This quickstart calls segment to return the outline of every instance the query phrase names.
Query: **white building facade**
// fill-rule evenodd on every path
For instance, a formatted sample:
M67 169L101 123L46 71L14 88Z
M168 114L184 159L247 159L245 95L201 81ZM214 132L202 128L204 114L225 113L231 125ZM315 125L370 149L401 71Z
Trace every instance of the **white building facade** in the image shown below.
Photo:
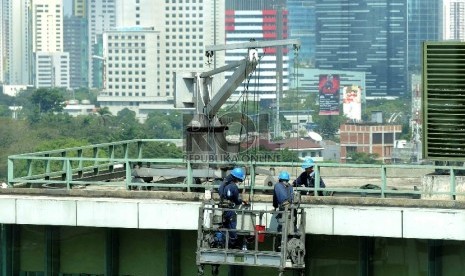
M465 0L443 0L443 40L456 40L465 41Z
M126 108L133 110L138 114L138 107L141 103L150 102L156 102L160 101L160 97L157 92L158 83L160 71L159 65L160 55L158 48L160 38L160 34L152 28L133 27L131 28L121 28L111 31L105 32L103 36L104 72L104 89L98 97L98 102L103 106L108 107L110 111L114 114Z
M69 65L69 54L65 52L35 52L36 62L36 66L35 70L36 74L36 82L35 87L38 88L45 87L43 88L51 87L70 88Z
M89 87L93 87L94 70L100 70L94 67L98 67L99 59L103 58L98 50L100 47L98 44L98 37L102 35L105 31L110 30L115 28L116 13L115 8L115 0L87 0L86 4L84 9L87 11L88 24L88 30L89 48L88 52L89 54L88 59L89 68L88 73Z
M63 5L62 0L32 0L32 49L34 53L34 79L36 88L47 87L55 87L70 88L69 65L69 54L63 52Z
M62 0L32 0L32 11L33 19L32 23L33 33L33 52L63 52L63 9Z
M31 21L31 0L0 0L0 14L2 25L0 39L1 50L0 48L2 62L0 68L2 81L7 84L16 85L25 85L32 84L32 43L31 45L32 34L30 21Z
M180 71L187 72L203 72L224 65L224 52L217 52L209 65L207 67L204 50L205 45L224 44L224 0L169 0L116 0L116 24L118 29L135 30L139 28L150 28L159 35L155 45L157 56L153 63L146 66L153 66L154 73L146 74L146 89L155 85L150 91L145 92L147 97L143 101L134 99L137 92L141 98L142 93L136 89L134 84L130 89L126 84L125 93L126 97L131 93L133 98L122 98L121 90L118 97L114 86L110 92L109 57L105 56L106 88L98 98L99 103L103 106L108 106L111 111L115 111L118 105L120 110L126 107L136 111L138 117L142 120L152 111L159 109L173 109L174 85L174 73ZM141 90L142 84L137 84ZM107 32L107 39L111 32ZM156 57L145 57L152 59ZM124 43L132 42L128 40Z

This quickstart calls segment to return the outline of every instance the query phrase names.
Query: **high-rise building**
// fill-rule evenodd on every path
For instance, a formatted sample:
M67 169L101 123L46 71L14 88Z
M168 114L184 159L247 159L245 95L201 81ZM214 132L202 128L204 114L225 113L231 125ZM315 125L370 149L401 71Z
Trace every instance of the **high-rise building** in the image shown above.
M4 50L5 52L4 40L6 39L6 35L4 30L0 30L0 83L4 83L5 77L5 73L4 64L6 60L5 57ZM0 22L2 26L2 29L6 27L7 27L7 23L4 18L4 2L0 0Z
M456 40L465 41L465 0L443 0L443 40Z
M89 47L88 62L89 66L88 75L88 80L93 80L95 77L94 71L99 70L95 65L99 67L102 66L103 57L98 55L98 53L93 51L100 47L95 46L98 42L98 37L102 35L106 31L115 28L116 24L115 0L87 0L86 6L88 25L88 43ZM99 81L89 81L89 87L103 88L92 86Z
M173 107L174 85L174 72L202 72L206 70L205 63L206 62L204 49L206 45L224 44L224 0L154 0L117 0L116 5L116 24L118 29L123 28L126 32L149 28L159 35L155 44L149 44L156 48L157 60L146 64L146 70L153 72L145 76L146 82L151 84L150 91L144 92L147 96L142 100L140 86L138 91L133 84L130 89L126 84L125 98L121 96L121 91L117 97L114 85L110 90L108 59L105 52L103 58L106 84L103 92L97 99L102 106L108 106L113 112L117 112L117 107L121 110L128 107L136 111L138 117L143 120L147 113L160 107L167 108ZM214 55L213 64L217 66L224 66L224 52L219 52ZM146 90L150 87L146 84Z
M286 39L288 35L287 16L288 12L285 8L286 1L274 1L252 0L248 1L234 0L230 0L226 2L226 44L249 42L251 39L256 41ZM271 48L257 49L262 58L260 64L255 73L259 77L259 81L252 81L248 83L248 91L253 91L258 94L258 98L276 98L277 90L284 91L289 89L289 78L287 48L285 47L280 55L276 48ZM241 60L247 55L247 49L226 50L226 64ZM225 74L228 79L234 72L230 71ZM241 92L244 88L241 86L237 88L237 92Z
M315 34L316 30L315 26L316 22L315 11L315 0L287 0L288 18L288 22L289 28L288 32L290 38L297 38L301 40L301 45L298 57L298 62L302 64L309 65L313 64L315 53ZM293 63L294 61L292 56L290 56L290 62Z
M106 31L103 36L104 76L104 91L100 93L98 101L103 106L108 107L111 112L115 114L119 111L125 108L129 108L139 114L138 107L140 103L149 102L160 102L160 95L157 89L160 71L159 65L160 55L157 45L159 45L160 33L155 31L153 27L132 27L130 28L118 28L112 31Z
M88 53L89 49L88 45L87 28L87 21L85 18L72 15L64 17L64 51L69 53L70 77L70 87L73 88L88 87L88 70L89 66L88 61Z
M32 50L34 54L34 81L36 87L62 87L69 88L69 54L63 52L63 9L62 0L32 0Z
M63 52L63 15L62 0L33 0L32 11L33 45L32 52Z
M86 0L73 0L72 10L72 14L73 16L85 18L87 15L87 11L86 7L87 3Z
M69 67L69 57L68 53L60 52L35 52L36 66L35 70L36 74L35 87L39 88L42 87L53 87L70 88Z
M116 23L118 27L130 27L134 26L153 27L155 31L160 32L160 39L158 47L160 52L160 71L157 89L157 96L166 97L166 100L173 100L174 82L173 76L175 71L203 71L205 63L204 46L216 44L224 44L224 0L169 0L118 0L116 10L117 10ZM224 66L224 52L216 52L212 63L217 66Z
M31 42L32 34L30 22L31 22L31 9L30 0L0 0L1 14L1 22L2 28L0 29L1 35L1 68L3 82L7 84L18 85L23 85L32 84L32 44Z
M435 41L439 40L441 31L440 27L442 23L440 20L441 14L442 0L409 0L408 3L408 48L408 69L420 72L421 63L422 41Z
M405 0L381 1L377 0L316 0L316 7L316 67L322 69L361 71L366 71L366 96L371 97L397 97L403 95L407 92L407 7Z

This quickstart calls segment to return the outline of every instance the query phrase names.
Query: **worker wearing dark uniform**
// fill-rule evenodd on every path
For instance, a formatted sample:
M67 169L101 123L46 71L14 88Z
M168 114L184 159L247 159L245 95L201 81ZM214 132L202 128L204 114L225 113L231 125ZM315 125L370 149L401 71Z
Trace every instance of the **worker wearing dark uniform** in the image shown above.
M293 203L294 196L293 193L293 186L289 183L290 177L289 173L283 170L278 177L278 182L274 185L273 200L273 207L279 211L283 211ZM277 231L280 232L282 231L282 212L277 215L278 224Z
M237 183L244 181L245 177L244 171L240 168L234 168L231 172L220 185L218 190L220 198L220 207L232 209L236 208L242 204L247 204L247 202L242 200L240 196L239 189ZM236 212L232 210L228 210L223 212L223 222L222 227L227 229L231 229L235 230L237 226L237 219ZM237 239L237 235L236 231L229 231L229 247L234 248L238 246Z
M314 188L315 186L315 177L314 175L315 173L313 169L315 164L313 160L313 159L310 158L305 160L301 166L304 170L296 180L294 180L293 185L295 187L301 187ZM324 188L326 187L324 182L322 178L320 178L320 188ZM301 195L302 194L313 195L313 192L302 191ZM318 191L318 195L323 195L322 191Z

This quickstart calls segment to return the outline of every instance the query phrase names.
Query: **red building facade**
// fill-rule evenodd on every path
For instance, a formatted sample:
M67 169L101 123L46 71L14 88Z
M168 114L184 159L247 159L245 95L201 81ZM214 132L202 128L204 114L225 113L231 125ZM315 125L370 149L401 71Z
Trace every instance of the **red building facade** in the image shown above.
M346 124L340 126L340 132L341 162L345 163L349 154L352 152L362 152L370 154L376 154L380 157L378 159L384 163L391 163L391 158L394 147L395 141L398 140L402 132L402 125L382 125L378 124L374 125L362 124Z

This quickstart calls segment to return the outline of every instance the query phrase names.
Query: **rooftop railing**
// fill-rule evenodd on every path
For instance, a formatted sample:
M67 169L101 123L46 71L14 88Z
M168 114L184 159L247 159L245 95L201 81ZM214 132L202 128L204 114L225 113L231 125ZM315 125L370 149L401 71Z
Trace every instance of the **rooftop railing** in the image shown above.
M247 190L250 194L259 193L271 193L280 170L287 170L291 175L291 182L302 172L299 162L265 162L252 160L245 162L240 161L222 162L191 161L180 158L176 159L164 159L156 157L157 140L147 139L131 140L16 155L8 156L8 187L14 187L60 189L114 189L137 190L166 190L201 191L216 187L227 173L227 169L237 166L247 168L247 178L239 188ZM346 196L353 195L382 197L404 197L428 199L432 198L458 200L465 197L465 176L460 176L465 172L465 167L459 166L409 165L347 164L318 162L315 167L315 188L295 187L304 194ZM320 181L326 184L325 189L319 186Z

